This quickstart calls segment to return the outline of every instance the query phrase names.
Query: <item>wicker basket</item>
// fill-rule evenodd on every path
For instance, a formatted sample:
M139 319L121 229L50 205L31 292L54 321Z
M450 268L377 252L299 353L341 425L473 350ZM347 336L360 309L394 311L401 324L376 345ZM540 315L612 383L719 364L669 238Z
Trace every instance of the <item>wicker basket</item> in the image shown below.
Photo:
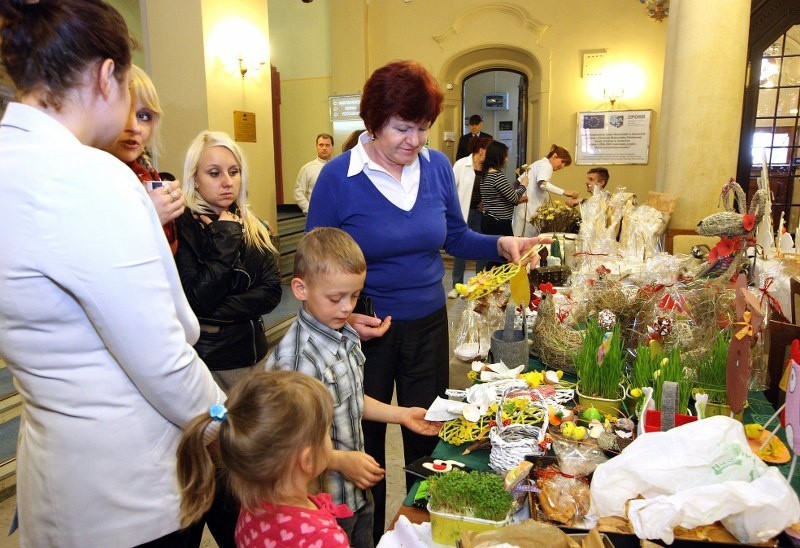
M545 405L539 401L534 401L530 404L541 407L543 411L543 422L541 426L536 426L524 424L511 424L504 427L502 417L505 400L510 391L506 390L503 394L499 403L495 421L496 425L492 427L489 434L491 443L491 449L489 462L491 469L500 474L504 474L518 465L529 455L542 456L545 452L541 445L546 433L549 422L547 409Z

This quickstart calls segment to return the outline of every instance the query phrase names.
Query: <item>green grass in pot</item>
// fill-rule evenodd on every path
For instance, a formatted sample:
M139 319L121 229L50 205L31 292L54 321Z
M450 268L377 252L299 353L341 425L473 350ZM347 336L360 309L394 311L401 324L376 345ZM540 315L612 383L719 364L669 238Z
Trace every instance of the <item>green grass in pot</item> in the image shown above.
M631 388L637 388L652 387L654 383L654 374L660 363L663 353L660 345L646 344L639 343L637 346L636 356L631 371L630 384Z
M720 404L727 404L726 383L726 376L727 360L731 336L731 331L726 329L717 336L712 345L710 354L695 365L695 388L709 395L709 403Z
M658 369L654 374L655 382L653 397L654 402L657 409L661 409L661 405L663 390L664 381L670 381L678 383L679 387L679 406L676 412L681 413L686 413L691 393L692 383L689 379L681 360L681 350L679 346L672 349L669 353L662 357Z
M601 363L598 364L598 350L602 343L606 330L598 325L596 318L589 318L583 338L583 343L575 358L575 364L578 377L579 390L583 395L608 399L617 399L622 396L620 386L623 376L623 351L619 325L615 325L610 339L610 343Z
M513 498L511 494L504 490L503 479L494 473L472 471L467 473L460 470L452 470L451 472L431 477L429 483L430 507L434 511L494 521L502 521L506 518L513 505Z

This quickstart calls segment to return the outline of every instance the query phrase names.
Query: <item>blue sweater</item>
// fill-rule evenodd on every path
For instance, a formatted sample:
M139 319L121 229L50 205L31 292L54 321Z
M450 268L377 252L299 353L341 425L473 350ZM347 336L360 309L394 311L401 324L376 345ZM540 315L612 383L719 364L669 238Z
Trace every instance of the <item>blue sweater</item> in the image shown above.
M376 314L381 318L390 315L397 320L414 320L427 316L445 305L446 298L442 282L444 267L439 251L443 247L449 254L461 257L501 261L497 253L497 236L482 235L468 229L462 216L451 166L446 156L431 149L429 162L420 154L420 181L417 199L411 211L403 211L386 199L362 171L351 177L346 177L351 157L349 151L328 162L321 172L311 196L306 230L321 226L338 227L348 232L361 247L367 261L367 275L363 293L373 298Z

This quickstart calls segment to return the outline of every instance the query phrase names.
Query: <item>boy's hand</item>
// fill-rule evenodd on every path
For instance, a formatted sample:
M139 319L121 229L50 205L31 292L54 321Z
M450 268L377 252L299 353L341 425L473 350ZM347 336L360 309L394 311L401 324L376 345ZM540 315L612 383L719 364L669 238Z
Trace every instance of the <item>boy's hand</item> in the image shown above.
M360 339L364 341L383 336L388 330L391 325L391 316L386 316L383 321L376 317L353 313L348 317L348 322L355 330L359 335Z
M405 409L400 421L401 425L418 434L433 436L438 434L443 425L441 422L434 422L425 420L425 416L427 411L423 408L417 407L405 408Z
M349 480L355 484L359 489L367 489L374 485L384 478L385 472L371 456L363 452L357 451L343 451L335 450L330 461L328 468L341 473Z

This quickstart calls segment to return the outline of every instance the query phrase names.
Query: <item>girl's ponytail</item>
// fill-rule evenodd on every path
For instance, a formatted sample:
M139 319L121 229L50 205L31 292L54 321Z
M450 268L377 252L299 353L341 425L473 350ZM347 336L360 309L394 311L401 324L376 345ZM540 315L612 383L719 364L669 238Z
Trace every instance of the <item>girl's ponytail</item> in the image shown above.
M200 520L210 507L214 499L216 483L215 478L215 466L209 450L218 444L207 445L203 438L207 428L214 419L206 413L195 418L186 429L177 450L177 473L179 486L181 494L180 515L181 527L186 527Z

